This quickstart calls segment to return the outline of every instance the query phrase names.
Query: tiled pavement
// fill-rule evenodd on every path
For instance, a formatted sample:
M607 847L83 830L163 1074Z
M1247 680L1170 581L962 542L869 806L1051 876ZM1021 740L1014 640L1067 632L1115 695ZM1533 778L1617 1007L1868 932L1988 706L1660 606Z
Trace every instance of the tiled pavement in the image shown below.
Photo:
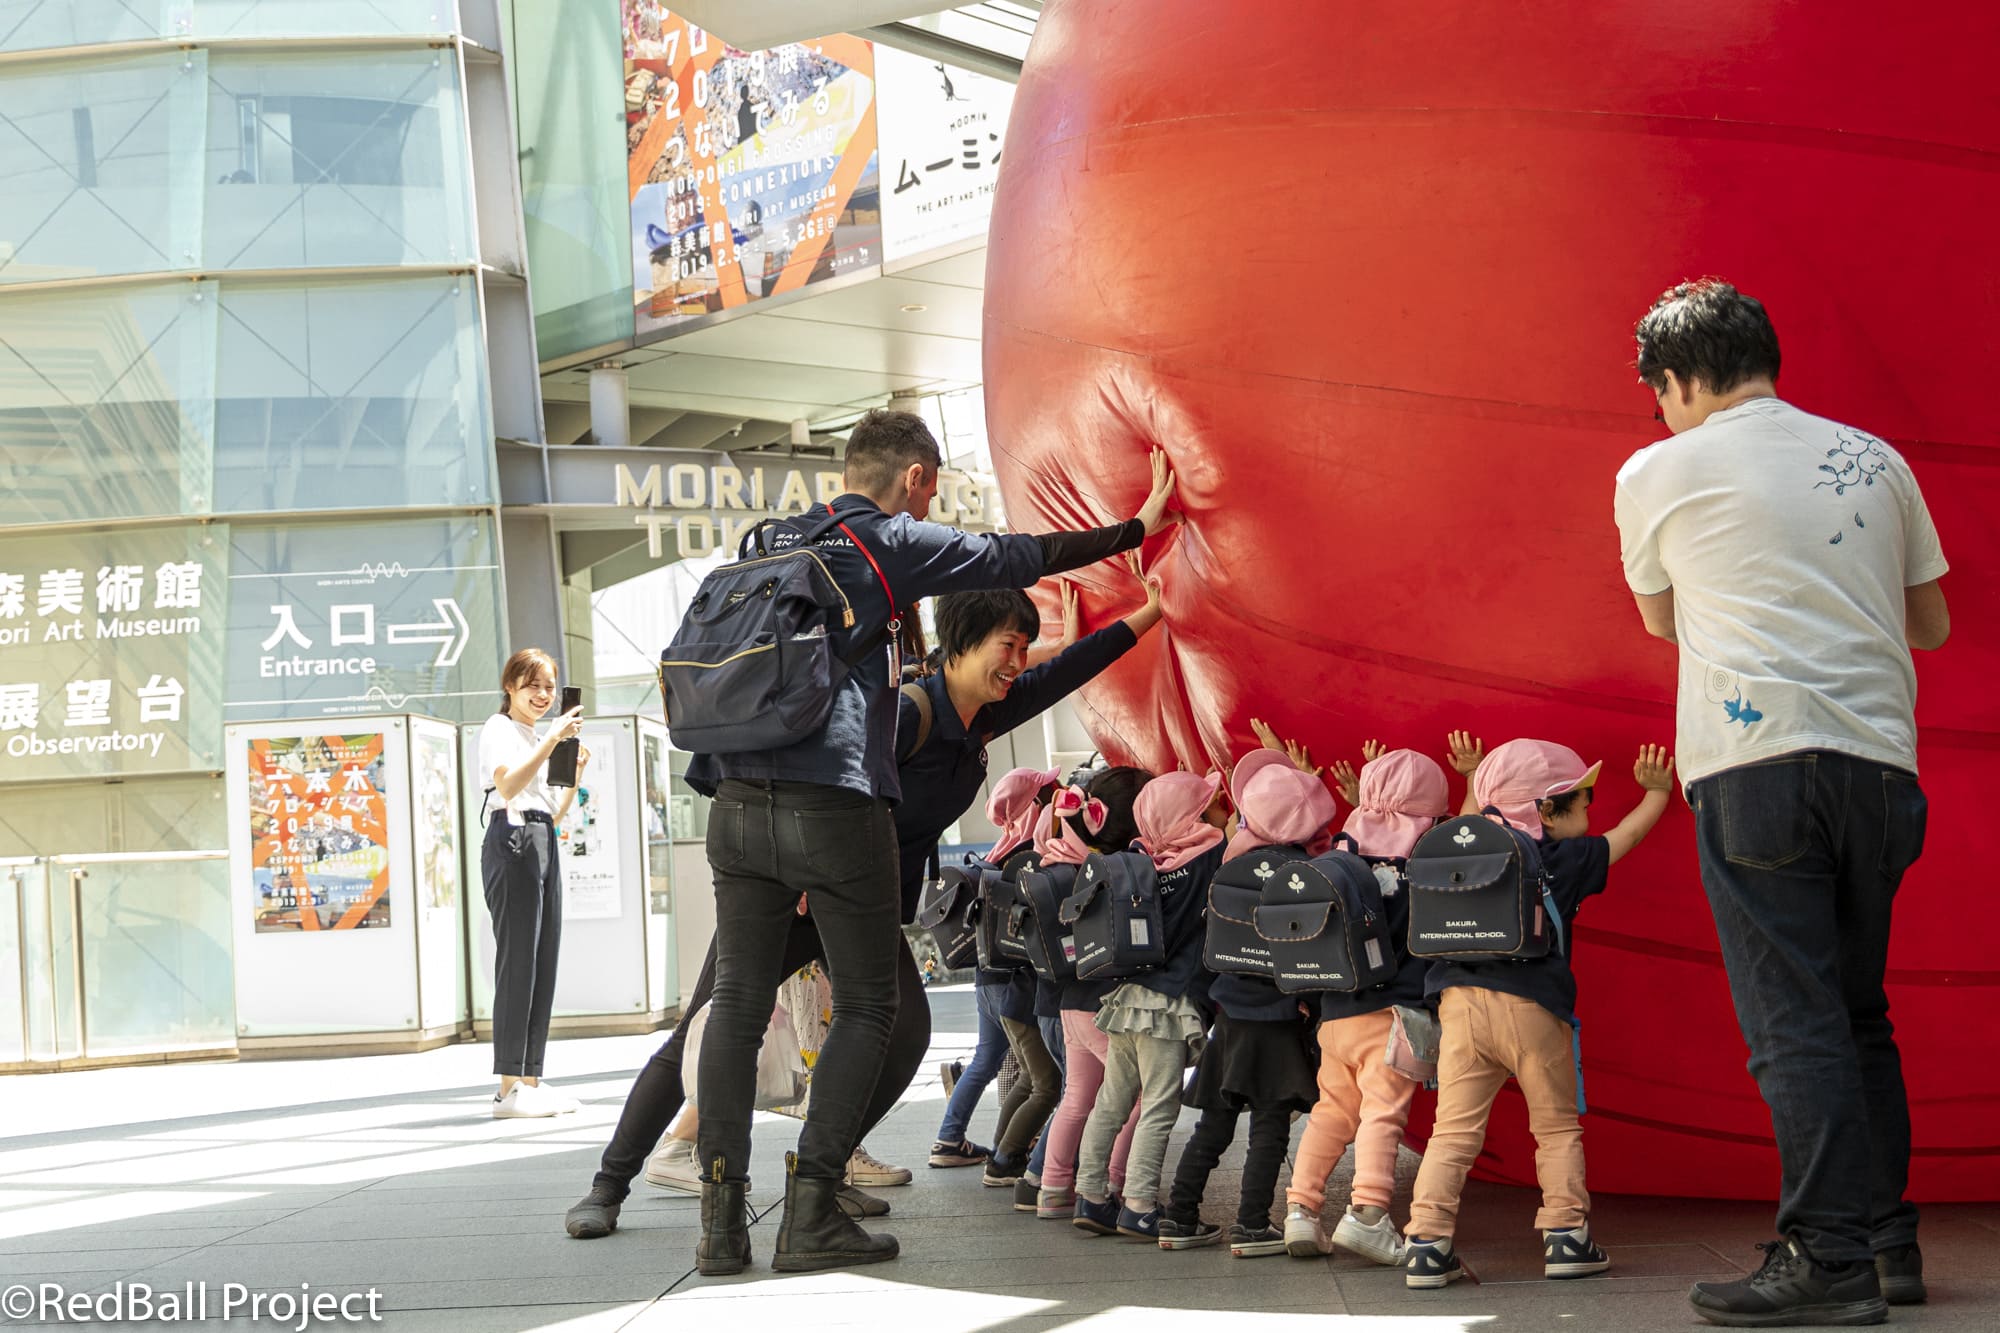
M420 1055L303 1062L167 1066L0 1078L0 1286L99 1293L141 1282L161 1293L209 1283L209 1327L220 1326L225 1282L268 1293L379 1291L380 1327L400 1331L877 1329L932 1333L1074 1330L1441 1333L1445 1330L1610 1329L1623 1333L1700 1328L1684 1299L1689 1282L1750 1269L1771 1222L1766 1205L1598 1196L1593 1225L1617 1264L1606 1277L1565 1283L1543 1281L1528 1191L1474 1185L1459 1244L1477 1278L1437 1293L1407 1293L1398 1274L1357 1258L1233 1260L1224 1247L1173 1254L1012 1212L1006 1192L981 1188L976 1170L928 1171L922 1165L942 1104L933 1064L867 1145L881 1159L915 1166L914 1185L885 1191L903 1256L893 1264L812 1276L777 1278L767 1266L777 1215L752 1228L758 1265L739 1278L707 1281L691 1274L697 1202L639 1185L614 1236L586 1244L563 1235L561 1213L582 1194L631 1078L659 1037L563 1041L551 1046L552 1079L586 1102L581 1114L552 1121L491 1121L487 1047L453 1047ZM1926 1210L1924 1239L1932 1302L1893 1312L1893 1326L1931 1330L2000 1328L2000 1206L1939 1206ZM794 1121L759 1125L752 1203L774 1204ZM936 1059L964 1052L972 1030L969 992L934 991ZM1210 1220L1233 1214L1235 1155L1210 1187ZM1406 1153L1396 1216L1404 1216L1415 1158ZM0 1328L39 1322L18 1317L7 1293ZM975 1123L991 1126L991 1098Z

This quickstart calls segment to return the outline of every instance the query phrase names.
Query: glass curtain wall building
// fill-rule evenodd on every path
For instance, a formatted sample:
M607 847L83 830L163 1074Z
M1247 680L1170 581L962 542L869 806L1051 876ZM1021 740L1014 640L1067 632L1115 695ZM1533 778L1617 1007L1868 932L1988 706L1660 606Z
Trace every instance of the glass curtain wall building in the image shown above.
M500 7L491 0L153 0L0 0L0 871L0 1065L72 1054L91 1020L91 1054L213 1033L230 1042L227 863L199 857L226 847L222 728L232 722L412 711L461 722L492 712L507 640L494 438L540 439L540 411ZM17 969L65 994L79 968L133 993L91 1015L14 1013ZM175 870L133 875L135 855Z

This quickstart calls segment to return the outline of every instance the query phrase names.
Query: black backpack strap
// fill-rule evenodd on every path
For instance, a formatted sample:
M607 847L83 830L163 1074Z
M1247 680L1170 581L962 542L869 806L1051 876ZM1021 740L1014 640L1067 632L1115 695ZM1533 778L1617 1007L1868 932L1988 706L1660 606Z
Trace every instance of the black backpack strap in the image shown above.
M924 747L931 734L934 718L934 707L928 690L921 682L911 682L901 686L902 695L910 700L917 709L919 721L914 742L906 746L900 746L897 758L899 765L907 762Z
M1346 850L1357 855L1361 855L1357 840L1343 829L1342 831L1334 835L1331 841L1331 848L1339 848L1344 842Z

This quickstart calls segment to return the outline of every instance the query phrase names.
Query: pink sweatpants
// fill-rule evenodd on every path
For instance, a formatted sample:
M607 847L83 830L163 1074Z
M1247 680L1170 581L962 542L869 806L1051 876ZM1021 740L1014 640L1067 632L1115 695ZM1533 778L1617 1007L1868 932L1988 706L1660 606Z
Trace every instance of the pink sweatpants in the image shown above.
M1377 1012L1321 1023L1317 1033L1322 1057L1318 1077L1320 1094L1301 1137L1286 1201L1320 1212L1324 1205L1326 1183L1351 1141L1356 1157L1349 1206L1389 1207L1393 1194L1398 1152L1417 1083L1391 1070L1384 1061L1393 1019L1390 1009Z
M1068 1189L1074 1187L1077 1158L1084 1130L1104 1078L1108 1035L1096 1026L1094 1013L1064 1009L1061 1015L1065 1048L1064 1095L1045 1132L1049 1135L1040 1186L1044 1189ZM1139 1111L1136 1097L1132 1110L1114 1144L1108 1173L1113 1190L1122 1194L1126 1165Z

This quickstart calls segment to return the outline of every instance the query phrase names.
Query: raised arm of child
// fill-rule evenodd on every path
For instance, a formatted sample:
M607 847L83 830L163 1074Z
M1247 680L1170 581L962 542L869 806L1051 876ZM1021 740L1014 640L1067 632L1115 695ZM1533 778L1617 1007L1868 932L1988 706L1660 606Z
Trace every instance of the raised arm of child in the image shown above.
M1350 807L1358 807L1359 791L1359 774L1357 769L1344 759L1335 761L1330 771L1341 799ZM1377 740L1371 739L1363 743L1362 750L1364 766L1386 752L1387 747Z
M1307 746L1303 743L1280 739L1270 725L1253 717L1249 723L1262 748L1283 752L1297 769L1312 776L1320 776L1324 769L1312 764Z
M1478 813L1480 808L1473 790L1472 778L1485 756L1483 741L1462 730L1448 732L1448 762L1466 781L1465 797L1460 809L1461 815Z
M1668 807L1674 761L1663 746L1647 745L1641 747L1634 768L1634 778L1645 791L1638 805L1605 835L1609 846L1609 862L1614 864L1636 847L1653 828Z

